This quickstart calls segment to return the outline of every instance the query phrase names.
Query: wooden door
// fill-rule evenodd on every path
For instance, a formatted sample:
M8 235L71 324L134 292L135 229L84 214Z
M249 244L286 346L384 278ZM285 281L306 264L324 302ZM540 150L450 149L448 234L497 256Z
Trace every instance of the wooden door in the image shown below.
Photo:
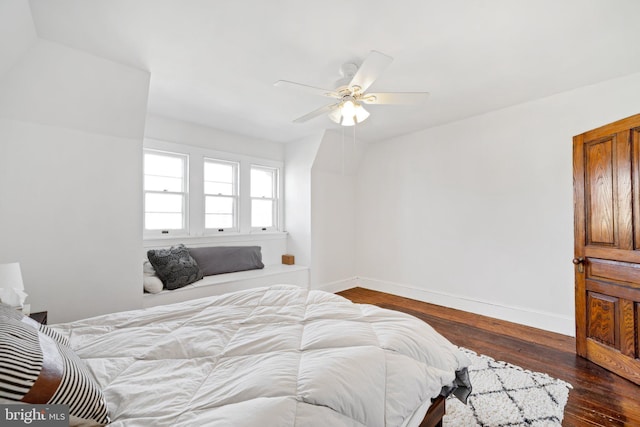
M573 137L575 239L575 263L576 345L578 354L611 371L640 385L640 192L640 114Z

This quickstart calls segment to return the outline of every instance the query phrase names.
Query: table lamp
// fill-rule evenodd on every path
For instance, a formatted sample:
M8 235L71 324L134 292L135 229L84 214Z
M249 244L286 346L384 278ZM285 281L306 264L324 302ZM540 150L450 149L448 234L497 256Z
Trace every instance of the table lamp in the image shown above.
M0 301L14 307L22 307L27 295L24 291L24 287L21 273L20 264L16 262L17 263L0 264Z

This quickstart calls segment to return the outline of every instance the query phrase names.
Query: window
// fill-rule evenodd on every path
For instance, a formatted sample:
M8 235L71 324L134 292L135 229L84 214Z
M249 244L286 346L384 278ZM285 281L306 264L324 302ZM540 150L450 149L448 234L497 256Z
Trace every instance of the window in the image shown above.
M209 159L204 159L204 187L205 209L205 229L215 229L219 231L236 231L238 227L238 172L239 166L237 162L233 162Z
M250 174L251 184L251 225L252 229L268 230L277 228L278 204L278 170L274 168L252 165Z
M186 183L187 155L150 150L144 150L144 227L146 231L168 234L172 231L186 231L187 182Z
M218 151L203 147L145 138L143 151L144 197L144 239L175 237L184 243L187 238L222 236L230 241L247 239L243 236L253 233L273 233L283 229L282 206L282 193L280 175L283 165L281 161L254 157L241 154Z

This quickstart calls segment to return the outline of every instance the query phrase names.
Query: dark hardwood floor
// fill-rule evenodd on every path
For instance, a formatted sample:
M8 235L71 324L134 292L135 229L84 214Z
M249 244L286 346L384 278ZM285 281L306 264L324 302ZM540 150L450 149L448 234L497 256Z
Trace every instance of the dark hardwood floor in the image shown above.
M574 338L470 313L361 288L355 288L338 293L354 302L373 304L411 314L427 322L456 345L535 371L543 372L573 384L565 411L563 426L640 426L640 387L576 355Z

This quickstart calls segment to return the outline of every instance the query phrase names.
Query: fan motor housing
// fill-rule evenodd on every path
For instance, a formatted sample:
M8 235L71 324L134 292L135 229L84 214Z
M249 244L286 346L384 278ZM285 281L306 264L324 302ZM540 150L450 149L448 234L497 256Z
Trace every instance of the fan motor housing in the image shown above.
M342 77L336 81L336 86L338 86L337 92L339 93L343 86L346 87L355 75L359 67L353 63L344 63L340 68L340 74Z

